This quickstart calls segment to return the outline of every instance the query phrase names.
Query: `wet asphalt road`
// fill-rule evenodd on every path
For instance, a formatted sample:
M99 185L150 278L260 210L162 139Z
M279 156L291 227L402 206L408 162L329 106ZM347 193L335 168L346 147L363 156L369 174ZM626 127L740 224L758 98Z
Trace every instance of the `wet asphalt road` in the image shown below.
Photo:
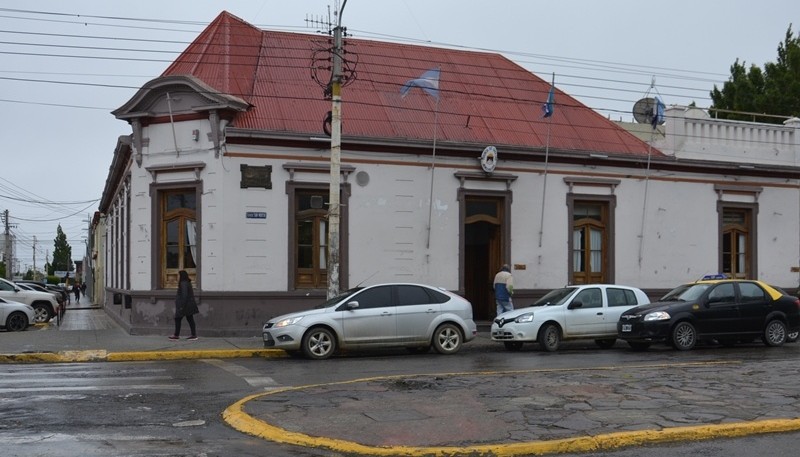
M797 360L800 344L770 349L758 344L730 348L704 347L685 353L659 347L643 353L630 351L621 342L612 350L599 350L590 342L566 343L563 350L554 354L539 352L532 346L514 354L483 340L452 357L386 352L350 355L321 362L287 358L125 363L5 365L0 381L0 439L9 455L95 455L167 456L256 455L327 456L352 454L345 449L297 446L268 441L234 431L222 418L220 413L237 400L254 393L294 388L250 401L243 408L251 416L286 431L341 439L376 446L463 446L518 443L579 435L595 435L613 431L757 420L774 417L800 417ZM794 453L800 432L674 444L642 445L604 452L564 454L624 457L636 455L702 455L751 456L768 447L773 454Z

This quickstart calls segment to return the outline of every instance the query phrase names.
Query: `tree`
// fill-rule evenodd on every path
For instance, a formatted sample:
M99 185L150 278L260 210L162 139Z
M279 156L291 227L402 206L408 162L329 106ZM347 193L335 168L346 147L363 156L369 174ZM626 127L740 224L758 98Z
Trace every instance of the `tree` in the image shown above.
M740 112L734 113L719 111L714 113L718 118L738 120L754 120L753 114L745 114L741 112L770 114L778 116L800 116L800 35L795 37L790 23L784 42L779 44L777 61L765 63L763 70L752 63L748 69L744 60L740 63L738 57L730 69L731 75L728 81L724 83L721 90L715 85L710 94L712 99L712 111L716 109ZM761 118L755 117L759 122L782 123L784 119L779 117L765 117Z
M72 269L71 246L67 243L67 238L62 229L60 223L57 228L57 235L54 241L53 261L50 266L49 274L53 274L54 271L71 271Z

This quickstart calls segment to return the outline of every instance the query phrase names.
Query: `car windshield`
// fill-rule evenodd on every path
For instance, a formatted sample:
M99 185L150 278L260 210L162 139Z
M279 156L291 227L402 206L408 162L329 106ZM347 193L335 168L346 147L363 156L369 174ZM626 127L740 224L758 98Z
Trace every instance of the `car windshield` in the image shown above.
M669 292L660 299L660 301L692 301L698 299L712 284L686 284L677 287Z
M563 304L571 295L577 291L577 288L571 287L565 287L567 288L556 289L551 291L544 296L533 304L533 306L551 306Z
M333 306L348 297L363 289L363 287L357 287L349 290L341 294L330 299L319 305L315 306L315 309L321 309Z

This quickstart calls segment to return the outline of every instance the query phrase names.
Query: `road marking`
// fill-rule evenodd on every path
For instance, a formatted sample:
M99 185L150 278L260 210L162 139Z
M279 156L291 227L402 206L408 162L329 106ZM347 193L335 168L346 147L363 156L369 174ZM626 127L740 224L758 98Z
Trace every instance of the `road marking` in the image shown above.
M184 388L173 377L165 374L166 369L133 369L109 370L104 366L93 364L77 364L41 367L21 366L14 367L7 372L0 373L0 393L5 394L22 393L83 392L121 390L127 391L136 390L179 390Z
M241 378L250 385L254 387L262 387L265 389L272 389L282 387L272 377L264 376L260 373L249 369L240 365L226 361L217 359L204 359L203 362L210 364Z
M79 391L98 391L121 390L184 390L183 386L172 384L164 384L160 385L154 384L145 384L143 385L130 385L108 386L69 386L47 387L34 387L4 388L0 388L0 393L17 393L40 392L56 392Z

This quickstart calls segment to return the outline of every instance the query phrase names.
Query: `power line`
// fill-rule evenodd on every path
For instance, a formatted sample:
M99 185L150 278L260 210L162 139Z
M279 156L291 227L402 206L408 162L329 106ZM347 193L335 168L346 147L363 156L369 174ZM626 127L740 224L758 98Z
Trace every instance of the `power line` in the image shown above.
M633 68L640 68L639 73L646 70L650 75L652 70L680 71L688 73L690 71L664 67L656 67L588 59L578 59L519 52L515 51L507 51L485 48L473 48L445 43L433 43L442 46L448 46L452 48L487 51L505 54L554 60L560 62L570 62L594 65L598 68L609 67L616 72ZM184 25L189 24L201 26L208 25L200 22L171 20L161 20L114 16L87 16L64 13L57 13L28 10L7 9L8 11L42 15L52 15L68 17L87 17L118 21L130 21L138 23L147 22L166 24L177 24ZM50 57L99 58L95 56L72 56L41 54L41 56ZM182 43L174 40L140 40L155 43ZM399 37L392 37L404 41L414 41L409 38ZM714 74L706 72L690 72L698 74ZM105 37L90 37L94 39L107 39ZM139 59L147 61L157 61L153 59ZM84 37L79 35L66 35L74 37ZM153 52L166 52L158 50ZM178 31L168 29L166 31Z

